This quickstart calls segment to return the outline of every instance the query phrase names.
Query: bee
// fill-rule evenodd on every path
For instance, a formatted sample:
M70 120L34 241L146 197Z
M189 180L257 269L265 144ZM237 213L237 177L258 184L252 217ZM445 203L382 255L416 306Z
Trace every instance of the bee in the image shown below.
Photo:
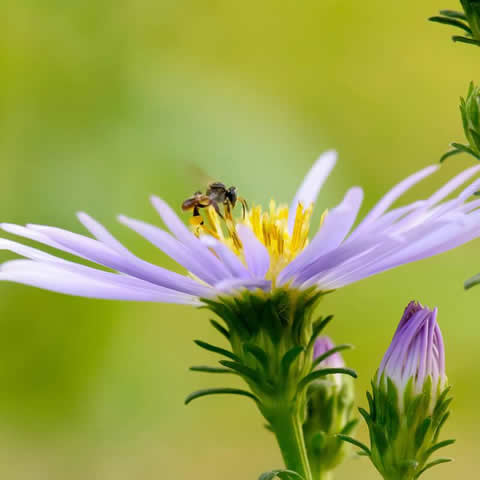
M183 211L193 210L193 217L200 217L200 209L212 206L220 218L224 219L224 216L221 211L220 206L223 206L224 212L230 213L235 206L238 200L242 203L243 217L248 207L246 202L243 198L239 198L237 194L237 188L233 186L227 188L222 182L214 182L209 184L205 194L200 191L195 192L192 196L188 198L183 202L181 207Z

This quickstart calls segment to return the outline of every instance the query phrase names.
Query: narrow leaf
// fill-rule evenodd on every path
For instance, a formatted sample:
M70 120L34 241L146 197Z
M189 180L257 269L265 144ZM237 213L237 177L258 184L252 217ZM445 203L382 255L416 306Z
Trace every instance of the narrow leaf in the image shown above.
M323 361L329 357L334 354L348 349L352 349L354 345L346 344L341 344L327 351L315 359L312 365L312 370L317 366Z
M371 451L370 450L366 445L359 441L347 435L341 434L337 434L336 436L340 439L351 444L356 446L365 452L365 454L369 456L371 455Z
M236 355L229 351L200 340L194 340L194 344L195 343L202 348L209 351L223 355L236 361L240 361L240 360Z
M472 38L465 37L459 36L453 36L452 39L454 42L458 42L462 43L471 44L478 46L480 46L480 41L472 39Z
M226 367L230 368L238 373L243 376L248 378L257 383L261 383L261 379L256 371L238 362L234 362L226 360L221 360L219 363Z
M466 24L461 21L457 19L446 17L438 16L434 16L427 19L430 21L443 24L447 24L452 26L457 27L462 29L470 35L472 35L472 30Z
M301 380L298 385L298 392L300 392L310 383L315 380L331 374L344 374L352 376L353 378L357 378L357 374L354 370L346 368L324 368L310 373Z
M450 18L454 18L462 20L467 20L467 19L466 15L462 12L450 10L446 9L448 10L441 10L440 13L442 15Z
M424 454L424 460L427 460L432 454L440 449L453 444L454 442L455 444L455 439L448 439L450 440L445 440L434 445L427 450Z
M283 374L286 376L288 375L290 367L295 360L304 350L305 349L301 346L295 346L288 351L286 352L281 361L281 366Z
M478 274L464 282L464 286L465 290L467 290L480 283L480 274Z
M462 151L457 149L455 149L447 152L440 157L440 163L442 163L448 158L454 155L456 155L460 153L462 153Z
M265 371L269 370L268 369L268 356L265 351L256 345L252 344L244 344L244 349L245 353L249 353L254 356L257 361L258 361Z
M231 370L232 369L227 368L208 366L192 366L188 369L195 372L210 373L227 373L234 374L237 373Z
M214 328L218 331L228 340L230 340L230 334L227 329L214 319L211 319L210 322Z
M272 470L272 471L264 473L260 476L258 480L273 480L274 478L278 478L281 480L292 480L296 479L300 480L304 480L304 478L296 472L289 470Z
M440 464L452 462L454 460L450 458L440 458L426 465L415 477L415 479L419 478L424 472L433 467Z
M205 389L196 391L187 396L185 400L185 405L187 405L192 401L198 398L206 396L221 394L230 394L243 396L248 397L252 399L258 403L258 399L254 395L247 391L239 389L231 388L211 388L209 389Z

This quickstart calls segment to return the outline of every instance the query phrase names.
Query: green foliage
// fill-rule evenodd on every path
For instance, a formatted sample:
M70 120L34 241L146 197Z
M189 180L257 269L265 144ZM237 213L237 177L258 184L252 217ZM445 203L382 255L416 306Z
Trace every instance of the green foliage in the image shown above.
M295 472L291 470L271 470L273 471L266 472L261 475L258 480L272 480L278 478L281 480L304 480L302 476Z
M467 145L455 142L451 144L452 149L444 154L440 159L441 163L451 156L461 153L466 153L474 157L475 159L480 160L480 89L471 82L469 88L466 98L461 97L460 102L460 109L463 128L467 142Z
M463 30L464 34L462 35L454 35L451 39L455 42L470 44L480 46L480 2L477 0L460 0L463 12L448 10L441 10L439 16L434 16L429 18L430 21L455 27Z

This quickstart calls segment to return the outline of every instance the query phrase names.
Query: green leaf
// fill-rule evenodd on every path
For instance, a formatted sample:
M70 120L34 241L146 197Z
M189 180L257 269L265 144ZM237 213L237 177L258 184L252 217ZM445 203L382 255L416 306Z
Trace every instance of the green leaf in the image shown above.
M264 350L256 345L252 344L246 343L243 347L245 353L248 353L252 355L259 363L263 368L266 371L268 371L268 356Z
M415 477L415 479L419 478L424 472L433 467L440 464L447 463L448 463L454 460L450 458L440 458L428 464L421 470L417 474Z
M259 401L256 396L247 391L239 389L231 388L211 388L209 389L204 389L196 391L187 396L184 403L187 405L192 401L198 398L206 396L221 394L230 394L243 396L248 397L252 399L259 404Z
M230 334L227 329L214 319L210 319L210 322L214 328L218 331L228 340L230 340Z
M347 435L355 428L359 421L360 420L356 418L351 420L344 426L340 432L340 434Z
M452 39L454 42L458 42L462 43L471 44L478 46L480 46L480 41L471 38L460 36L453 36Z
M312 365L312 370L317 366L323 361L332 355L338 352L353 348L353 345L347 344L341 344L327 351L315 359Z
M325 368L312 372L306 376L299 382L297 391L300 392L310 383L315 380L331 374L344 374L352 376L353 378L357 378L357 374L354 370L346 368Z
M446 9L447 10L442 10L441 9L440 14L446 17L459 19L462 20L467 20L467 19L466 15L462 12L450 10Z
M241 375L248 378L256 383L261 383L261 379L258 373L254 370L238 362L234 362L226 360L220 360L220 364L233 370L237 372Z
M211 366L192 366L188 369L195 372L210 373L221 373L219 374L226 373L234 374L237 373L228 368L215 367Z
M480 160L480 156L475 153L470 147L455 142L451 145L455 148L463 152L471 155L477 159L478 160Z
M467 290L480 283L480 274L478 274L464 282L464 286L465 290Z
M415 433L415 446L418 450L420 448L425 438L425 436L432 423L432 419L430 417L426 417L423 421L418 427Z
M358 447L367 455L369 456L371 455L371 451L370 450L366 445L359 441L347 435L341 434L337 434L336 436L340 439Z
M313 325L313 329L311 338L309 343L309 347L313 345L315 341L320 334L331 321L333 319L333 315L328 315L328 316L324 318L322 317L316 321Z
M236 361L240 361L240 360L236 355L229 351L200 340L194 340L194 344L195 343L202 348L209 351L223 355Z
M430 21L443 24L447 24L452 26L457 27L462 29L470 35L472 35L472 31L469 26L464 23L458 19L452 18L450 17L434 16L427 19Z
M300 480L304 480L304 478L296 472L289 470L272 470L272 471L264 473L260 476L258 480L273 480L274 478L278 478L281 480L292 480L296 479Z
M286 376L288 375L290 368L292 364L299 355L303 352L304 352L304 348L301 346L295 346L288 351L286 352L281 361L281 366L283 374Z
M442 163L448 158L454 155L456 155L462 153L462 151L457 149L455 149L447 152L440 157L440 163Z
M423 456L425 462L432 454L440 449L453 444L455 443L455 439L448 439L450 440L445 440L434 445L427 450L425 452Z

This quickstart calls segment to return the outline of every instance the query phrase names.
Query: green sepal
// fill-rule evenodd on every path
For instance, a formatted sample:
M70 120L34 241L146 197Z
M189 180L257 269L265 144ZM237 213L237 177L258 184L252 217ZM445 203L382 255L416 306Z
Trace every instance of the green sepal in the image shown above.
M260 375L254 370L238 362L225 360L220 360L219 363L224 366L229 368L236 372L245 378L250 380L259 385L262 383Z
M187 396L184 403L187 405L192 401L198 398L206 396L222 394L229 394L243 396L253 399L257 403L259 402L258 398L250 392L244 390L232 388L210 388L208 389L204 389L193 392Z
M425 452L423 457L423 461L426 461L432 454L440 449L453 444L455 443L455 439L448 439L435 444L427 450Z
M228 340L230 340L230 334L227 329L214 319L210 319L210 322L212 326Z
M452 462L454 460L451 458L441 458L431 462L424 467L416 474L414 478L417 479L426 471L435 466L446 463Z
M445 9L446 10L440 10L440 14L446 17L453 18L461 20L467 20L467 19L466 15L462 12Z
M298 473L291 470L271 470L273 471L263 473L258 480L273 480L274 478L278 478L281 480L304 480L304 478Z
M288 351L284 355L281 360L281 368L283 375L287 376L289 372L290 368L292 364L297 358L300 354L304 352L304 348L298 345L293 347Z
M437 16L433 16L428 19L430 21L438 23L445 24L460 28L467 32L470 35L472 35L472 31L469 26L464 23L458 19L450 17Z
M231 374L235 374L238 372L233 371L229 368L216 367L210 366L191 366L189 369L190 371L206 373L224 374L226 373Z
M204 349L227 357L235 361L241 362L240 361L240 360L238 356L237 356L233 353L227 350L208 343L200 340L194 340L194 343L198 345L200 347Z
M320 363L329 357L334 354L348 349L352 349L354 345L346 344L340 344L342 345L338 345L322 354L317 357L314 361L312 365L312 370L316 368Z
M452 36L452 40L455 42L463 43L468 44L477 45L475 46L480 46L480 41L475 39L462 36Z
M345 374L357 379L357 374L354 370L347 368L323 368L310 373L300 381L297 388L298 392L302 392L310 383L318 379L326 376L332 374Z
M246 354L250 354L255 358L265 371L268 371L268 356L266 352L261 348L256 345L248 343L245 343L243 346L244 351Z
M480 284L480 274L478 274L465 281L464 286L465 290L467 290L471 288L476 285Z
M359 441L347 435L341 434L337 434L337 437L343 441L347 442L361 449L367 456L371 456L371 452L369 448L366 445Z

